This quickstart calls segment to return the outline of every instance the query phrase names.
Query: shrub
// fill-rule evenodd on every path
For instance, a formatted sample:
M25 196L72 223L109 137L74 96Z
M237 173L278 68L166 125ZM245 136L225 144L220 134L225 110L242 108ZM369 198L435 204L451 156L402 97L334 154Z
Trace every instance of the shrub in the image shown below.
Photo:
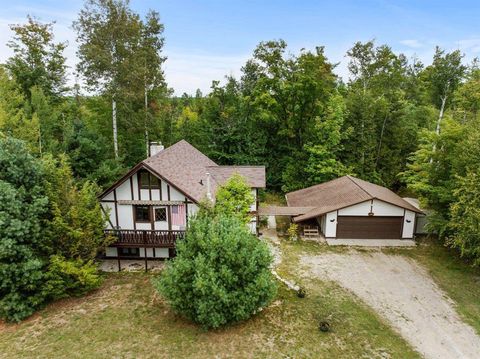
M298 225L294 223L291 223L287 231L287 233L289 240L293 240L294 241L298 240L299 235L298 234Z
M247 183L244 177L238 174L234 174L226 183L219 187L216 193L215 210L216 212L236 216L245 223L249 223L251 219L250 211L255 199L251 191L250 187Z
M480 170L478 169L475 171L468 171L465 177L459 178L457 187L454 191L455 200L450 209L451 219L449 224L451 235L447 240L447 244L459 250L462 257L470 259L475 266L480 266Z
M266 245L251 234L246 226L237 217L223 215L213 216L206 211L200 211L196 218L191 220L185 239L177 243L177 257L169 263L161 276L155 282L156 287L176 312L200 324L206 328L216 328L227 324L247 319L272 300L276 292L276 285L269 269L272 258Z
M51 216L48 227L49 235L54 242L55 253L68 258L78 258L86 261L94 259L99 251L108 245L108 239L104 235L103 231L106 221L96 196L98 189L94 183L86 180L79 188L75 182L67 158L61 155L57 160L50 155L45 155L42 160L45 177L45 187L49 200Z
M97 288L102 284L102 279L98 273L97 266L90 261L85 262L79 259L68 260L61 256L55 255L50 258L50 262L46 276L47 280L44 289L45 295L54 300L72 296L78 296L83 295L89 291Z

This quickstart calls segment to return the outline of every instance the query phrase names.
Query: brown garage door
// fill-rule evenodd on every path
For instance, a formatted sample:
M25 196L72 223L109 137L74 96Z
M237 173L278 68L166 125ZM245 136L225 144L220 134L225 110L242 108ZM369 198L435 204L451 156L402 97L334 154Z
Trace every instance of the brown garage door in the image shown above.
M397 239L401 238L402 230L403 217L386 217L374 216L370 217L364 216L338 216L337 221L338 221L337 230L337 238L364 239Z

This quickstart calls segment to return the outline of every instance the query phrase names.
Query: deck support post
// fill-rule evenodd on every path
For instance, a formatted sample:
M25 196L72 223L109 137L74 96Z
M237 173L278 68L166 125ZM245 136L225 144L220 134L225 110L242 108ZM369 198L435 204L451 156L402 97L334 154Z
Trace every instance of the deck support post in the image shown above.
M148 270L147 248L145 245L144 249L145 265L145 272L149 271ZM143 232L143 241L146 246L147 240L147 231Z
M147 249L145 246L144 250L145 258L145 272L149 271L148 270L148 264L147 253Z
M120 259L118 255L118 253L117 254L118 268L119 273L121 270L121 263ZM118 251L118 249L116 250Z

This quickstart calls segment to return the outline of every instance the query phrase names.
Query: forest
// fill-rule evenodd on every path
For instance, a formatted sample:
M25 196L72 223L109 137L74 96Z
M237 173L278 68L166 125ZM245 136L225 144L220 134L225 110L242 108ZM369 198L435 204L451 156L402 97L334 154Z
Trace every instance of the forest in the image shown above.
M104 245L100 209L94 197L147 155L149 141L161 141L166 147L183 138L219 164L266 165L267 191L283 193L350 174L420 199L429 216L428 230L474 265L480 265L480 69L477 60L467 63L459 50L449 51L437 47L429 65L394 51L390 46L372 41L354 43L345 55L349 73L348 80L335 74L336 64L327 59L323 46L291 53L285 40L270 40L259 43L241 70L241 76L212 79L211 92L176 96L167 83L162 69L167 59L163 51L164 29L159 12L152 10L142 17L124 0L87 0L72 26L77 34L78 60L75 85L68 86L65 50L68 44L56 41L53 24L29 16L22 24L11 25L12 37L8 45L14 53L0 68L0 207L0 223L18 223L0 227L0 273L13 277L21 271L30 271L29 279L21 283L3 283L0 292L13 295L0 299L0 316L16 320L29 314L48 296L37 292L28 304L18 308L19 297L28 295L34 287L49 283L59 297L82 291L71 278L85 278L86 287L94 286L97 279L89 266L99 248ZM45 265L51 269L49 278L38 278ZM31 216L20 216L26 205Z

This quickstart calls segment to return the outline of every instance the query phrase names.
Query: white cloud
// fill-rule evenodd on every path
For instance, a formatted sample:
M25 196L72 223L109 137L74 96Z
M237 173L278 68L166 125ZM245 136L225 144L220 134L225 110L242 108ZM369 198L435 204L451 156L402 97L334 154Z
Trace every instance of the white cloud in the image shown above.
M416 48L421 48L425 45L418 40L414 39L405 39L407 40L402 40L399 42L403 45L408 47L418 49Z
M480 38L473 38L469 39L465 39L457 41L459 49L463 52L467 52L478 53L480 52Z
M180 95L184 93L194 94L198 87L204 94L210 92L210 87L213 80L224 80L226 75L232 75L238 77L240 74L240 70L250 55L245 55L241 54L237 56L230 55L226 56L187 49L179 49L171 50L165 49L164 55L168 57L164 67L167 82L169 86L175 90L175 94ZM67 41L68 45L64 53L67 59L68 73L68 83L71 87L75 81L74 73L77 60L76 53L77 49L75 32L71 27L71 22L70 18L65 18L61 21L59 21L54 25L55 41L62 42ZM26 22L26 18L12 18L6 19L0 19L0 63L4 63L12 54L12 50L7 46L7 42L12 39L13 33L9 28L9 24L22 23Z
M184 93L194 94L196 89L200 89L204 94L210 92L211 84L213 80L224 80L226 75L232 75L238 78L241 72L241 68L250 56L241 54L237 56L209 54L204 52L198 51L176 49L170 51L166 49L165 54L168 58L164 66L165 74L168 85L174 89L176 94L180 95Z

